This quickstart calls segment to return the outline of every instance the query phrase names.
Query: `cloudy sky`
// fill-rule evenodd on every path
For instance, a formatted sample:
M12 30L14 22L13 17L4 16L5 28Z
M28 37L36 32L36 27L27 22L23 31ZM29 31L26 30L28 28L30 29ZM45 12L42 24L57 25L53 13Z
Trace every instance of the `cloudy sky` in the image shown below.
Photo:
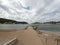
M0 18L4 18L11 19L19 21L26 21L30 23L37 22L35 21L40 22L53 21L60 21L60 0L0 0Z

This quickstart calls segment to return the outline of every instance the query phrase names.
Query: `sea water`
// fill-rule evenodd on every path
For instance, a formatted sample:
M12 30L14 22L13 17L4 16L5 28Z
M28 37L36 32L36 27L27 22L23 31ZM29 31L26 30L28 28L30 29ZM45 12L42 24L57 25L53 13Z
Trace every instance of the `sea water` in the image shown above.
M38 30L44 30L55 31L60 31L60 24L41 24L37 26L38 28Z
M38 30L60 31L60 24L37 24L37 25L34 24L37 27ZM32 26L28 24L0 24L0 29L23 29L26 28L27 26ZM33 24L32 25L33 25Z
M23 29L27 27L29 25L25 24L0 24L0 29Z

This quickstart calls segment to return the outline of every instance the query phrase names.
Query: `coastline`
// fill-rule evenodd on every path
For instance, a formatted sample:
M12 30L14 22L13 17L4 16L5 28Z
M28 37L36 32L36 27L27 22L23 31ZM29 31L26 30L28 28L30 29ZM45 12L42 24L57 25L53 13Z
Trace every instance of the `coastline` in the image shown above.
M37 30L43 33L49 34L53 34L59 36L60 36L60 32L59 31L55 31L45 30Z
M14 29L8 30L10 29L6 30L0 30L0 44L6 40L8 40L9 38L9 40L16 37L17 39L17 43L14 45L57 45L57 39L58 40L60 40L60 36L59 38L60 34L60 32L55 32L43 30L38 30L40 31L36 30L35 30L31 27L26 28L28 29L16 29L12 30ZM59 45L60 45L60 42L58 42Z

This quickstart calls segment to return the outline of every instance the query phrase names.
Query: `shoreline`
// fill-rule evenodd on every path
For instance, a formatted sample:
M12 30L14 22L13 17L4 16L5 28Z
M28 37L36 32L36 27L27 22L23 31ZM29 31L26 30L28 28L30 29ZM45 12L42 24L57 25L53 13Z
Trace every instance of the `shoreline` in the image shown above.
M54 34L60 36L60 32L56 31L52 31L46 30L37 30L43 33L52 34Z
M60 34L60 32L55 32L43 30L35 30L31 27L29 27L25 29L17 29L19 30L15 29L11 29L5 30L0 30L0 41L3 41L1 42L0 43L1 43L5 41L6 40L16 37L17 39L17 43L14 45L47 45L45 44L50 45L56 45L57 44L57 39L60 40L60 36L59 38ZM60 45L60 42L58 42L59 45ZM46 42L47 39L47 44ZM55 40L56 38L56 42Z

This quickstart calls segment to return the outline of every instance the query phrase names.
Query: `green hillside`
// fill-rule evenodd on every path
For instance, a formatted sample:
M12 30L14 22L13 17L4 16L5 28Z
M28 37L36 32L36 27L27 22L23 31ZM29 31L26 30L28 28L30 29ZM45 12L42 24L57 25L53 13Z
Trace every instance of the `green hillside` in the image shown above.
M0 18L0 24L29 24L26 22L20 22L13 20L8 19Z

